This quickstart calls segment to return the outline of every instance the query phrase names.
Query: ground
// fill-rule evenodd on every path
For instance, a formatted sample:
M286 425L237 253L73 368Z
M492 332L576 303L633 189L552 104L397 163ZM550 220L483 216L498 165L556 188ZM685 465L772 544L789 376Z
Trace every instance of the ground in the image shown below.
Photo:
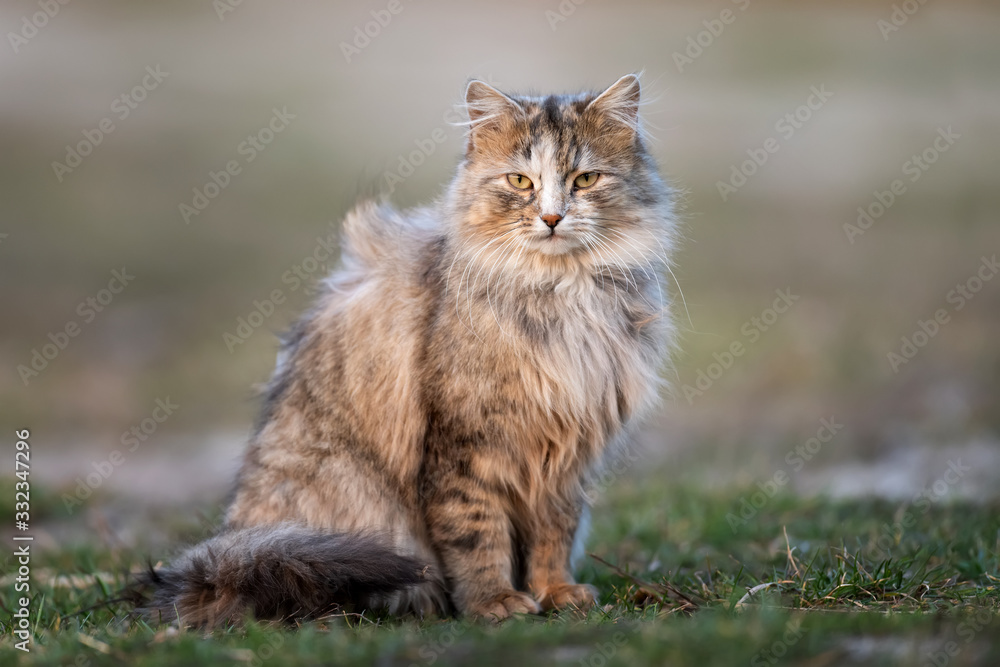
M151 553L106 543L42 553L33 563L30 660L41 665L273 664L278 665L353 664L406 665L458 664L677 665L995 665L1000 658L996 616L1000 608L998 557L1000 542L1000 505L957 502L900 503L881 500L805 499L757 487L715 492L664 484L662 475L647 473L641 479L613 487L608 498L598 505L581 579L601 589L600 606L583 617L571 612L511 620L499 627L456 620L417 620L351 613L293 627L257 624L207 634L131 620L127 604L100 604L114 597L123 572L142 567ZM178 540L197 540L214 518L177 520L173 532ZM40 521L58 522L64 509L58 499L40 497ZM5 622L0 662L21 658ZM0 598L6 611L17 605L8 581ZM14 571L9 554L3 570Z

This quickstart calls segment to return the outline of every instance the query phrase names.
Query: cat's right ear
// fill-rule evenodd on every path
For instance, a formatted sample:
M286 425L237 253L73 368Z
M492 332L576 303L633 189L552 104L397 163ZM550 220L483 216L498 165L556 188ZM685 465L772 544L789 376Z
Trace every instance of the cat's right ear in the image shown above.
M524 111L518 102L480 80L473 80L467 86L465 96L465 104L469 119L469 132L467 152L471 153L478 144L488 140L491 133L503 132L517 118L524 115Z

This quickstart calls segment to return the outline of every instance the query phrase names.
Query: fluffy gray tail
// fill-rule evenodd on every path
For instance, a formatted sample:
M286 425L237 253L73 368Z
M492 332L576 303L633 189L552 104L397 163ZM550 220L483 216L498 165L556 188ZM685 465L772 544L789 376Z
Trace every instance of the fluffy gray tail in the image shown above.
M312 618L345 606L374 607L389 594L426 581L427 566L416 559L398 554L377 538L354 535L331 535L293 525L281 524L226 531L190 549L168 567L150 570L136 586L140 596L138 611L153 620L168 621L179 620L181 624L208 627L239 623L249 615L262 619ZM153 588L151 596L140 593Z

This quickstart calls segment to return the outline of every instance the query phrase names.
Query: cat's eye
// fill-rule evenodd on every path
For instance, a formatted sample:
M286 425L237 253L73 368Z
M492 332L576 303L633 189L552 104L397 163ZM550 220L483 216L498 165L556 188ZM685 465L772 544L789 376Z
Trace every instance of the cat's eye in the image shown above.
M532 181L522 174L508 174L507 177L508 182L514 187L518 189L525 190L532 187Z
M588 172L578 175L574 181L574 185L578 188L586 188L595 184L599 178L599 174L596 172Z

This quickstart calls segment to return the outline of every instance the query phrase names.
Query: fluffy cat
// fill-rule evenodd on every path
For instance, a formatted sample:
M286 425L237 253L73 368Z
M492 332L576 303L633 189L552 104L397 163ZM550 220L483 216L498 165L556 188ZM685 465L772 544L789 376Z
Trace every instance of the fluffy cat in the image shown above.
M593 478L622 442L625 431L655 401L672 328L664 281L674 224L672 197L644 143L638 119L640 84L629 74L598 95L515 97L473 80L465 91L469 125L466 152L450 188L435 206L402 212L371 203L360 204L343 222L343 266L328 278L322 298L284 339L263 409L247 449L223 531L149 576L155 590L145 610L157 617L205 627L238 621L250 612L259 618L315 616L339 604L385 607L395 613L453 613L499 620L512 614L593 605L596 591L573 580L570 560Z

